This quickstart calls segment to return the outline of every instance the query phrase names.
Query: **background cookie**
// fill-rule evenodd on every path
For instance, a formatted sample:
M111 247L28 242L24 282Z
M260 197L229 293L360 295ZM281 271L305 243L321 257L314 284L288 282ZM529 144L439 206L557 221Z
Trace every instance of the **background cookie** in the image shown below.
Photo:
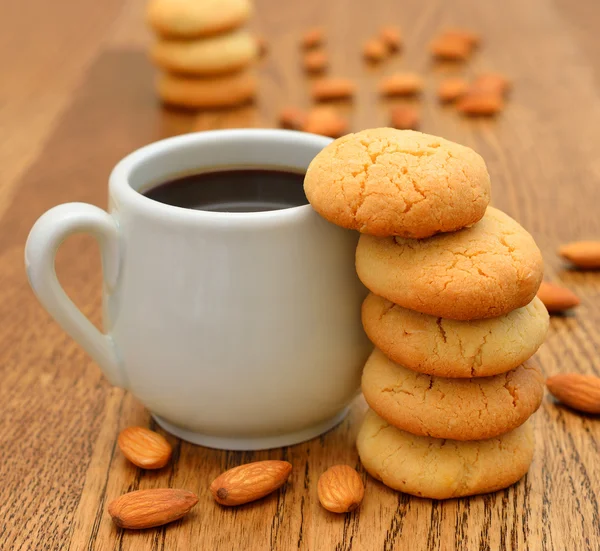
M536 297L526 306L499 317L484 320L462 321L450 320L419 313L394 304L370 292L362 305L362 322L368 337L388 358L410 369L431 375L443 377L484 377L506 372L519 366L533 355L544 341L549 325L549 315L541 300Z
M251 2L247 0L150 0L147 9L147 19L152 28L160 35L167 37L182 38L189 38L213 34L235 28L245 23L251 15Z
M378 128L347 135L330 144L317 155L308 168L304 185L307 198L316 211L334 224L378 236L398 235L415 238L427 237L439 232L453 231L474 223L481 219L489 202L490 194L490 179L483 159L471 149L441 138L409 130L398 130L390 128Z
M197 40L181 40L159 39L154 45L151 51L151 57L156 65L168 71L177 73L195 75L211 75L230 72L248 66L257 56L257 42L247 30L240 30L229 33Z
M435 439L430 437L416 436L393 427L369 409L358 434L357 447L362 464L371 475L391 488L417 496L435 499L447 499L497 491L513 484L525 475L532 461L534 450L534 440L531 422L526 423L515 430L493 439L465 442Z
M230 106L242 103L251 99L256 92L257 84L255 76L246 70L237 73L216 78L188 78L181 76L169 74L162 74L157 81L157 90L160 97L165 103L182 107L195 108L210 108Z
M501 316L532 301L542 280L543 270L542 256L532 237L514 220L499 210L489 207L483 219L473 226L453 233L440 234L423 240L404 239L399 237L379 238L364 234L360 237L356 253L356 267L359 277L366 287L374 293L406 308L438 317L460 320L480 319Z
M522 424L538 409L543 396L544 380L539 370L534 366L525 364L510 372L490 377L470 379L442 378L415 372L386 358L381 351L375 349L365 364L362 379L362 390L367 403L378 415L397 428L419 435L458 440L475 440L491 438L512 430Z

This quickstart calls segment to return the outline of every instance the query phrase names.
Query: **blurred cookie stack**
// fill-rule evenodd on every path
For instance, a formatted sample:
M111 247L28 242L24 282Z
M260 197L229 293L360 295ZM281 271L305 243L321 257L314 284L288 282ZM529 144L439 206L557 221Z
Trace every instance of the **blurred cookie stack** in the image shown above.
M158 37L151 51L152 61L163 71L157 82L158 94L165 103L187 108L200 109L232 106L249 100L256 94L257 82L251 68L258 54L257 40L244 26L251 15L252 6L249 0L150 0L147 9L147 20Z
M314 159L307 172L304 191L315 210L332 223L362 232L356 252L356 273L371 292L362 306L363 327L376 347L365 366L362 379L363 394L370 408L358 435L357 446L362 463L370 474L392 488L422 497L442 499L495 491L513 484L527 472L534 453L533 429L527 419L539 408L543 394L543 380L539 369L528 361L543 342L548 328L548 313L536 294L542 278L542 257L533 239L520 225L499 210L489 207L490 179L483 158L465 146L418 132L384 128L364 131L337 139Z

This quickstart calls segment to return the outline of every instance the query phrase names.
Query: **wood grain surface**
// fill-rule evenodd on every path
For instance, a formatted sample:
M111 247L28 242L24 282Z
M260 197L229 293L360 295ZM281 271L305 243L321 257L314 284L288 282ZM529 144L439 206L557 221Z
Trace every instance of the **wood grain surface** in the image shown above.
M485 157L492 177L494 204L516 218L534 235L544 254L548 279L562 282L581 296L582 304L573 315L553 318L549 339L536 357L546 375L569 371L600 375L600 274L567 270L555 253L558 244L571 240L600 237L600 43L597 32L600 4L591 0L574 3L564 0L445 1L343 0L288 2L257 0L252 27L269 39L269 55L260 62L260 94L255 105L232 110L194 114L163 109L153 93L154 72L144 52L151 37L144 26L142 0L65 0L61 2L0 0L0 131L0 550L185 550L189 549L416 550L600 550L600 420L559 407L547 396L534 419L538 447L529 475L513 487L492 495L442 502L418 499L389 490L361 471L353 441L365 406L360 399L345 422L321 438L289 448L257 453L220 452L190 445L167 436L175 448L172 464L157 472L145 472L128 464L115 445L119 429L134 424L153 426L145 409L127 392L110 386L90 359L40 307L27 284L23 263L24 242L35 219L51 206L66 201L84 201L106 207L108 172L121 157L150 141L195 129L274 126L278 109L289 104L308 106L308 81L300 71L299 36L311 24L326 26L332 75L351 77L359 84L355 102L343 105L354 130L386 124L391 103L379 100L375 85L380 76L401 68L418 71L426 80L426 93L417 103L422 113L422 129L472 146ZM179 487L198 492L201 500L189 516L167 527L135 533L115 529L106 512L107 501L129 490L164 486ZM487 69L503 71L514 79L515 87L506 111L496 120L466 121L434 101L435 86L445 74L470 74ZM256 503L232 510L215 506L206 488L222 469L263 458L286 459L295 466L289 483L282 491ZM69 294L93 321L99 323L101 278L97 246L89 237L74 237L63 246L57 260L58 273ZM316 486L319 474L336 462L356 466L367 486L362 508L347 516L327 513L318 504ZM485 44L465 68L432 65L425 46L440 27L455 24L482 32ZM407 43L403 53L377 68L365 67L360 54L362 44L382 23L398 22Z

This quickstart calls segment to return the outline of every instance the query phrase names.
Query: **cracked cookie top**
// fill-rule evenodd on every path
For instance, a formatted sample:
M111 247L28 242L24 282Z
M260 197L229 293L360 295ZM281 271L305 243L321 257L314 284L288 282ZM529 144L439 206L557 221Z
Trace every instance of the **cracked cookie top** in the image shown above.
M441 232L451 232L475 223L481 219L490 200L490 181L486 166L481 156L471 149L444 139L415 131L378 128L347 135L329 144L312 161L307 171L304 184L305 193L313 208L324 218L337 225L380 237L397 236L412 238L425 238Z
M532 237L516 221L497 209L489 207L483 219L473 226L453 233L440 234L426 239L415 240L396 237L380 238L362 234L356 250L356 267L358 275L365 286L374 293L405 308L438 317L459 320L484 319L503 315L532 301L542 280L543 264L541 253Z
M451 320L419 313L394 304L383 298L370 293L362 304L362 323L369 339L390 359L415 371L435 376L457 378L484 377L507 372L517 367L530 358L543 343L549 326L549 315L541 300L536 297L527 305L502 316L483 320L463 321Z
M524 423L538 408L543 397L544 381L539 368L527 363L509 372L494 376L469 379L444 378L418 373L396 363L389 359L379 350L375 349L367 361L362 376L362 390L367 403L378 415L397 428L418 435L459 440L480 440L498 436L514 429Z

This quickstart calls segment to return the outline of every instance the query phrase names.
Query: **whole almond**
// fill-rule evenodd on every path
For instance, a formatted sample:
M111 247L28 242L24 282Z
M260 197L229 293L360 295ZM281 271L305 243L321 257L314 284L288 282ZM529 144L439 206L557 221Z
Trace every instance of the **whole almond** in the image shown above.
M559 248L559 254L577 267L587 269L596 269L600 268L600 241L582 241L578 242L574 242L564 245Z
M442 36L448 38L452 38L456 39L461 40L467 43L473 48L479 46L481 42L481 34L466 29L454 28L450 28L443 31Z
M386 44L381 40L377 38L369 40L364 44L363 51L363 55L366 60L373 63L377 63L383 60L386 56L388 52L388 48Z
M379 84L379 90L382 95L391 96L410 96L419 94L423 88L423 80L418 74L406 72L407 73L398 73L382 78Z
M464 78L458 77L448 78L440 83L437 93L439 101L445 103L454 102L465 94L469 88L469 84Z
M189 512L192 507L199 501L194 493L185 490L173 489L150 489L130 492L121 496L110 503L108 507L108 511L116 525L122 528L135 529L145 529L163 525L179 519Z
M394 26L386 26L381 28L379 36L384 43L387 47L390 52L396 51L401 47L402 43L401 33L399 28Z
M221 505L234 506L243 504L260 499L278 489L287 481L292 469L292 465L288 461L268 460L245 464L226 471L214 480L210 486L210 490L215 500Z
M304 55L303 64L305 70L310 73L316 73L323 72L327 68L328 64L328 58L326 53L322 50L311 50Z
M319 106L310 110L302 129L306 132L337 138L348 133L348 121L334 109L328 106Z
M547 379L546 384L548 389L555 398L573 409L593 414L600 414L600 378L595 376L572 373L566 373L553 376Z
M349 98L354 95L356 88L355 84L352 80L344 78L323 78L313 84L311 95L315 100L320 101Z
M298 108L292 106L282 109L279 115L279 122L281 127L283 128L295 130L301 130L304 126L306 122L307 117L305 112Z
M433 40L430 45L430 50L433 56L438 59L448 61L464 61L468 59L471 54L473 47L470 41L462 37L449 34L442 35Z
M143 427L135 426L124 429L119 435L118 440L118 444L125 457L135 465L141 468L148 469L158 469L164 467L168 462L171 456L172 450L171 446L163 436Z
M339 513L344 513L349 512L357 508L360 504L364 496L364 486L360 477L356 470L347 465L335 465L326 470L320 477L318 483L318 495L321 505L326 509L332 512Z
M420 118L419 111L414 107L407 105L398 105L393 107L392 107L390 115L390 124L392 128L408 130L406 129L417 130L420 124Z
M467 116L489 116L494 115L502 111L504 104L501 96L494 92L479 92L469 90L466 94L457 101L457 110Z
M538 298L542 301L550 313L563 311L577 306L580 304L580 300L578 296L569 289L549 282L543 281L540 286L537 293Z
M509 92L511 85L510 79L499 73L483 73L474 80L471 86L471 90L481 92L494 92L504 97Z
M316 27L309 29L303 34L302 39L302 46L305 48L311 48L320 45L324 42L325 33L323 28L319 27Z

